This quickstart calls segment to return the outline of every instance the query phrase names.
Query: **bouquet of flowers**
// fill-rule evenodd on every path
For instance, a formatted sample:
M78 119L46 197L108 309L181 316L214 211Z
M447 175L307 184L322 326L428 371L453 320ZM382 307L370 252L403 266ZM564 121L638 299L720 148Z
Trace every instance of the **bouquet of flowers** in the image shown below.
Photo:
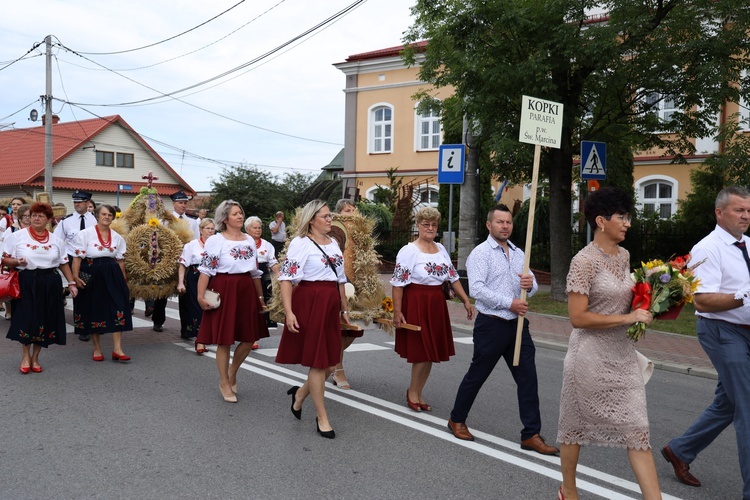
M698 278L694 275L693 270L705 261L701 261L691 266L688 265L691 257L689 254L684 256L674 258L666 263L660 260L652 260L633 270L631 278L635 284L633 288L634 296L632 303L633 309L645 309L652 313L655 319L671 310L678 314L680 309L687 303L692 303L694 294L699 284ZM628 328L626 335L636 341L645 334L646 326L644 322L636 322ZM672 319L676 319L676 315Z

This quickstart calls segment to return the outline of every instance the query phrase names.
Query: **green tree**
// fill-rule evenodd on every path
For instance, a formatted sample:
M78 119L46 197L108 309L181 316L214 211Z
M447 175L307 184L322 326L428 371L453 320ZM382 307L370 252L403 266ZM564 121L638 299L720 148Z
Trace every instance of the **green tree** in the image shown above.
M574 155L579 154L579 140L603 137L633 151L656 147L678 157L695 152L692 137L710 137L714 132L715 118L725 101L739 102L741 95L749 99L750 77L743 77L750 42L750 13L745 0L700 1L676 0L613 0L605 3L592 0L418 0L412 10L415 21L403 40L408 44L429 39L429 46L422 56L412 48L405 51L405 61L415 64L420 56L420 79L439 87L452 86L464 112L481 126L479 141L498 177L516 182L529 180L533 146L518 143L522 95L528 95L564 104L560 149L544 148L541 164L541 177L549 180L552 298L563 299L567 270L572 256L570 210ZM609 9L605 19L597 23L587 12L602 5ZM677 111L661 118L655 112L668 99ZM623 170L622 183L633 163L616 161L612 167Z
M277 210L288 212L294 210L299 204L299 196L312 182L312 175L306 175L298 173L289 173L281 177L269 174L268 172L259 170L255 167L240 165L222 171L219 180L212 181L211 209L215 208L218 204L227 199L232 199L240 203L248 216L255 215L264 220L270 220Z

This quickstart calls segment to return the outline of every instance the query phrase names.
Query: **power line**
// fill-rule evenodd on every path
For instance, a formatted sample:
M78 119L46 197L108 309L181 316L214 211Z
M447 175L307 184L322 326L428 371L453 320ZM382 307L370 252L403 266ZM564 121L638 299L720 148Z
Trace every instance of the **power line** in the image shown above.
M74 103L84 106L127 106L162 99L169 97L174 98L175 95L202 86L211 82L225 77L260 61L266 58L298 40L317 30L354 9L366 0L358 0L340 11L302 33L261 55L234 68L212 77L208 79L168 93L164 93L145 85L100 64L67 47L58 39L59 44L62 48L120 76L157 93L160 95L154 97L133 101L117 103Z
M288 167L273 165L268 165L241 161L225 160L220 160L211 158L191 152L177 146L172 145L141 133L137 132L139 136L152 142L173 150L181 154L186 154L196 159L211 162L226 167L237 167L244 164L267 168L284 169L295 171L306 170L295 167ZM100 119L113 123L112 121L78 105L71 104L69 105L78 107L85 112ZM118 146L118 145L101 142L94 140L93 143L108 146ZM320 169L310 169L309 172L316 172ZM72 137L65 137L69 139L79 139ZM42 132L31 132L36 133L44 134Z
M0 68L0 71L4 70L15 63L25 58L30 53L38 48L43 42L36 42L25 54L20 57L7 63L6 65ZM33 57L41 56L40 55L42 54L38 54Z
M140 47L120 51L108 52L80 52L80 54L95 55L114 55L132 52L144 49L158 45L177 38L197 29L205 25L221 16L235 8L246 1L244 0L240 0L239 2L217 15L183 32L160 41L156 42Z
M26 109L30 106L34 104L39 100L35 98L35 100L16 111L4 117L0 118L0 122L9 118Z
M189 52L155 63L143 66L131 68L113 68L114 71L132 71L146 69L170 62L198 52L207 48L231 36L257 20L271 11L287 0L280 0L280 1L249 21L234 30L210 43ZM68 63L81 68L93 71L111 71L107 68L94 68L81 65L66 61ZM82 54L90 54L85 52L79 52Z

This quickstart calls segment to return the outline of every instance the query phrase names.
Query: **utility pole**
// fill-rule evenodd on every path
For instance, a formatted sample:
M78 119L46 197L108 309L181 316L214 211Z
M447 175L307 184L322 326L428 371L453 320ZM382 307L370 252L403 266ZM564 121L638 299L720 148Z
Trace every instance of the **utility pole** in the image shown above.
M479 200L477 193L478 181L477 174L479 153L468 119L464 116L463 125L463 143L468 148L464 182L461 187L458 240L458 269L464 289L468 291L468 282L466 278L466 260L476 244L477 230L477 219Z
M51 202L53 198L52 177L53 179L52 165L53 161L52 124L52 96L51 39L51 35L45 36L46 52L46 82L45 95L42 97L45 104L45 161L44 168L45 190L49 196Z

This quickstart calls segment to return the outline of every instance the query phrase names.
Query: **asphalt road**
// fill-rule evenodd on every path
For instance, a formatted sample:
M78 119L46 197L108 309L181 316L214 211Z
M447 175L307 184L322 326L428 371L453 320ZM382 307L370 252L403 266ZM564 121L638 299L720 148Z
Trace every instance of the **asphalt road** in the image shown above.
M149 342L124 340L125 350L134 360L128 363L90 361L90 347L71 335L68 346L53 346L42 353L43 374L19 374L20 346L6 339L0 351L0 375L3 379L0 442L0 498L146 498L391 499L395 498L518 499L555 498L560 479L559 459L520 450L515 386L505 366L499 366L484 387L466 423L478 439L474 443L456 440L445 428L455 393L471 357L470 335L456 334L456 357L434 366L424 394L434 412L413 413L404 402L410 369L392 350L393 338L381 330L370 330L348 350L344 360L353 390L329 389L326 403L337 439L326 440L316 435L313 402L305 402L301 422L291 416L286 390L305 379L304 369L273 363L281 330L276 330L251 354L238 378L238 404L227 404L221 399L213 353L198 357L187 343L161 340L178 329L176 304L171 303L164 334L151 333L141 313L136 313L137 334ZM690 470L704 483L700 489L680 484L658 451L674 434L682 432L712 399L716 381L658 370L647 386L651 432L661 486L666 498L707 499L739 498L741 487L734 430L730 428L699 457ZM640 498L624 449L584 447L579 468L579 486L582 498ZM556 436L563 352L538 348L537 357L544 436L553 443ZM5 335L8 323L0 319L0 333Z

